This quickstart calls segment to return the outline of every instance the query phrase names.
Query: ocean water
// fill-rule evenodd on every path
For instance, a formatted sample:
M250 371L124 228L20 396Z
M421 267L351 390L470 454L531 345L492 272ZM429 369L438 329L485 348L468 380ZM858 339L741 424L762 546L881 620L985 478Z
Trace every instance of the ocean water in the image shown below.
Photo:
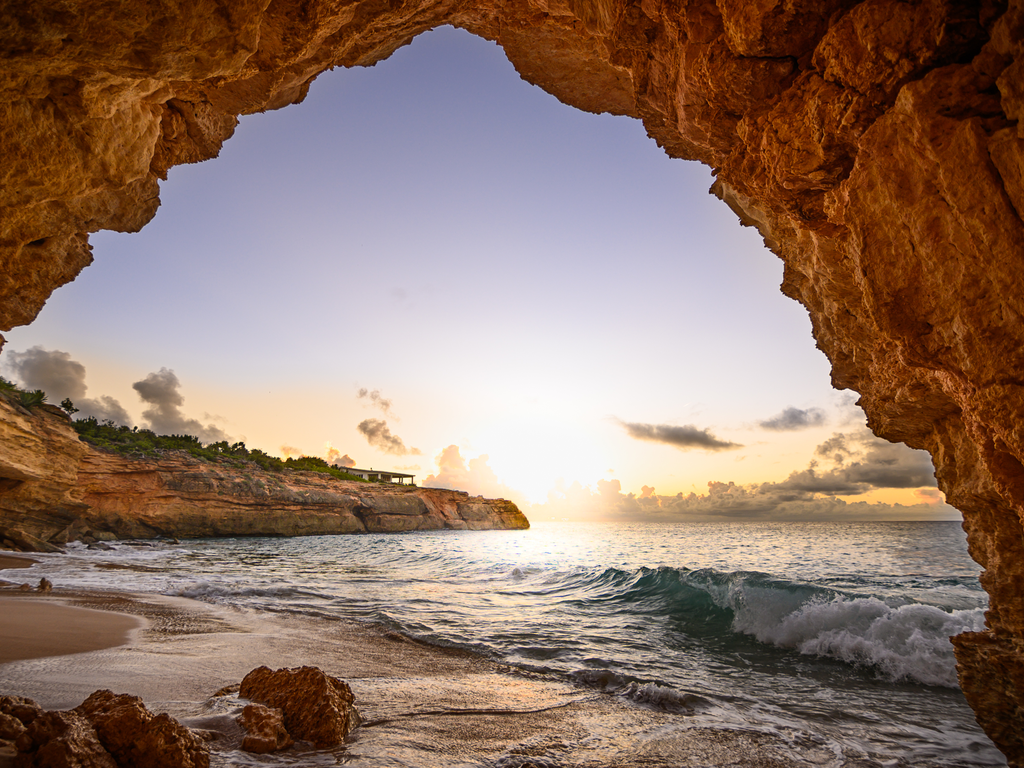
M875 523L537 524L528 531L440 532L275 539L221 539L138 545L116 542L108 552L73 544L67 555L44 556L39 569L59 586L154 592L267 612L350 619L378 624L427 643L473 651L527 673L616 697L625 705L678 713L680 728L714 724L809 740L830 752L835 766L998 766L1006 763L980 730L957 685L950 635L983 628L987 600L959 524L942 522Z

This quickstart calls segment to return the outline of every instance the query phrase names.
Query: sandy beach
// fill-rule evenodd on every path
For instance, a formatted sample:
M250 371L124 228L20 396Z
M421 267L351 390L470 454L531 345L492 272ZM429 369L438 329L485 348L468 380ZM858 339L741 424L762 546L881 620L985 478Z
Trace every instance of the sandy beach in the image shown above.
M320 754L299 746L280 759L283 765L301 755L304 764L384 765L434 766L485 764L521 765L531 756L577 765L622 766L699 762L708 765L770 765L776 768L813 765L827 755L794 754L781 739L691 717L692 727L663 738L666 725L679 720L679 713L632 705L619 698L518 672L470 653L428 647L372 625L223 608L183 598L59 590L49 597L23 593L0 596L0 610L7 619L0 626L4 663L0 664L0 693L26 696L53 710L75 707L95 690L105 688L141 696L151 710L169 713L189 725L221 734L213 743L214 765L250 765L252 759L238 751L240 733L234 719L241 707L236 695L213 697L219 689L238 684L248 671L263 664L275 668L314 665L350 683L364 722L343 746ZM96 649L84 648L78 637L83 635Z
M0 570L8 569L27 568L37 562L37 561L27 556L16 555L0 552Z
M123 645L128 641L132 632L143 625L143 621L131 616L69 605L60 601L42 596L35 598L18 594L6 595L0 594L0 614L5 619L0 627L0 664L23 660L89 652Z

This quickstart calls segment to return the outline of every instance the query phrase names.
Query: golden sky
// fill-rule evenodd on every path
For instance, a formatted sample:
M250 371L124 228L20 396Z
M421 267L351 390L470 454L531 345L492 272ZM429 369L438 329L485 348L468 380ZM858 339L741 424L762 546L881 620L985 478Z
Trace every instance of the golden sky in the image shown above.
M276 453L326 454L331 447L362 466L405 471L471 492L511 497L535 516L826 518L959 518L935 490L927 455L871 438L852 394L830 389L827 359L815 348L806 311L780 293L781 262L708 191L709 170L665 156L634 119L579 113L521 80L496 45L448 28L428 33L375 67L322 74L304 104L244 119L216 161L171 169L156 219L140 233L93 235L95 261L73 284L58 290L33 325L10 332L0 372L101 417L120 411L131 423L164 431L188 428Z

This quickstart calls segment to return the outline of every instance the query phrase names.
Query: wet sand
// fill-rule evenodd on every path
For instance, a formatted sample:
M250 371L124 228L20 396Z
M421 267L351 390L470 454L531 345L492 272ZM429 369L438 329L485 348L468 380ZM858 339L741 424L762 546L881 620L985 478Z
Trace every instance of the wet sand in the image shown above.
M0 594L0 614L3 618L0 628L0 664L22 660L82 653L120 646L128 642L132 632L144 625L140 619L123 614L66 605L58 599L22 596L18 594L6 595Z
M27 556L14 555L2 552L0 552L0 570L20 568L26 568L39 561L37 561Z
M124 632L125 620L146 619L142 627L128 632L124 645L71 655L26 659L0 664L0 693L26 696L53 710L77 706L93 691L104 688L140 696L152 711L167 712L191 726L220 734L212 743L214 766L253 765L252 757L238 751L241 735L234 718L241 708L237 695L213 696L220 689L238 684L248 671L263 664L275 668L314 665L350 683L364 722L341 748L319 752L299 747L279 757L262 757L259 765L326 765L423 767L565 765L599 768L686 764L787 768L827 765L835 756L827 745L803 744L716 720L714 714L661 709L503 666L473 654L427 646L371 625L302 616L241 611L173 597L59 590L52 598L13 595L0 599L0 609L28 625L47 615L72 623L98 617ZM0 645L6 645L11 622L2 622Z

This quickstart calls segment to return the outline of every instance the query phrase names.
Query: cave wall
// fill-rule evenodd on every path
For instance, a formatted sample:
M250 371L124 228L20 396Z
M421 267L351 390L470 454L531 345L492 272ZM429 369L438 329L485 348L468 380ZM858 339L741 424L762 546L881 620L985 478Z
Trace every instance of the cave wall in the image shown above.
M135 232L156 214L160 181L172 165L214 158L242 115L302 101L313 78L327 67L371 65L434 26L449 23L499 43L522 76L575 108L636 116L670 156L703 161L717 173L713 190L786 264L782 291L808 308L817 344L831 360L834 385L855 390L876 434L930 451L946 498L963 512L972 556L986 568L981 580L991 599L987 631L956 639L962 684L983 725L1014 765L1024 764L1024 295L1024 135L1019 120L1024 103L1023 13L1019 2L945 0L414 0L135 0L126 4L83 0L77 3L8 3L0 13L0 294L0 331L31 322L53 290L76 276L92 260L87 234L103 229Z

